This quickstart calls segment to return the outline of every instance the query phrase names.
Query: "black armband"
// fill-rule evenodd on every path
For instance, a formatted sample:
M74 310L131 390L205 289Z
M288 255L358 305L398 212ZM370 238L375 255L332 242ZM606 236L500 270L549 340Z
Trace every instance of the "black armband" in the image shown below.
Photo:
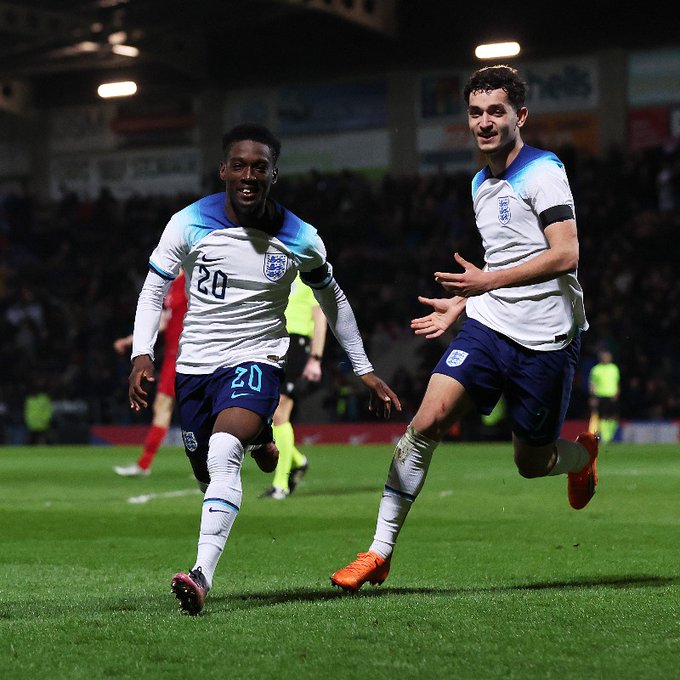
M330 266L327 262L319 267L308 272L300 272L300 277L303 282L312 288L322 288L330 282L332 275Z
M546 228L550 225L556 222L574 219L574 212L572 207L568 205L558 205L550 208L540 213L539 218L542 229Z

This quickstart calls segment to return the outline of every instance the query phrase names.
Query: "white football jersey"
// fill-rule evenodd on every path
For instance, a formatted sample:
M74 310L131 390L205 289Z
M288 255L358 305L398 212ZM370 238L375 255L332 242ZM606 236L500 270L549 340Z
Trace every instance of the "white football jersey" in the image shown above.
M574 203L563 163L552 153L524 145L515 159L501 177L493 177L488 167L477 173L472 182L473 206L485 253L485 270L492 271L512 267L531 259L550 247L543 231L548 224L574 217ZM575 273L568 273L547 282L499 289L467 299L466 314L529 349L544 351L561 349L570 343L578 329L587 330L583 293Z
M166 280L175 279L181 267L185 269L189 302L179 347L176 371L187 374L208 374L222 366L233 366L246 361L257 361L283 367L289 343L284 315L292 283L299 271L308 272L322 266L326 261L325 246L315 229L275 202L271 202L281 222L281 228L273 235L255 228L245 228L230 221L225 212L225 196L223 192L208 196L186 207L171 218L150 258L149 267Z

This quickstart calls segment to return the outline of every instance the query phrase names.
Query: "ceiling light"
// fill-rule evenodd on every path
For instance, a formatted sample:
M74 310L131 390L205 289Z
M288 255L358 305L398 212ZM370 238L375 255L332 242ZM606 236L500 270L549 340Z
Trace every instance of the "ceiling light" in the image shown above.
M76 44L75 48L77 52L96 52L99 48L99 43L92 41L83 41Z
M133 46L120 44L114 44L111 48L112 52L118 55L130 57L135 57L139 56L139 49Z
M112 45L117 45L125 43L128 37L126 31L117 31L110 34L107 39L108 43Z
M512 57L518 55L520 51L520 43L514 42L508 42L485 44L477 46L475 50L475 56L479 59L493 59L505 57Z
M109 98L131 96L137 92L137 84L133 81L121 81L101 84L97 91L99 96L103 98Z

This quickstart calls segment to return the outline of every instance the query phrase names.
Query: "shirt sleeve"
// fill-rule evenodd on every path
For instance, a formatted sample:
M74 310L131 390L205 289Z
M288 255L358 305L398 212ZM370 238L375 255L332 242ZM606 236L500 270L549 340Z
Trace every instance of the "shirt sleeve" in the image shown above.
M330 272L330 281L321 287L312 286L314 295L326 317L330 328L350 360L355 374L362 375L372 372L373 368L366 354L353 310L343 291L332 276L332 271L328 265Z
M557 215L564 219L574 218L575 214L574 207L574 201L566 173L563 167L556 162L547 160L536 163L526 188L527 192L527 198L536 214ZM563 209L564 205L568 210Z
M315 229L306 242L304 247L299 254L299 269L301 273L307 273L318 269L326 264L327 254L325 245Z
M164 298L170 286L170 281L160 275L150 268L144 283L138 299L134 325L131 359L146 354L154 360L154 348L157 340Z
M170 219L163 232L160 239L149 260L149 267L161 277L169 281L174 280L178 275L184 259L188 253L189 249L185 234L185 230L177 213Z

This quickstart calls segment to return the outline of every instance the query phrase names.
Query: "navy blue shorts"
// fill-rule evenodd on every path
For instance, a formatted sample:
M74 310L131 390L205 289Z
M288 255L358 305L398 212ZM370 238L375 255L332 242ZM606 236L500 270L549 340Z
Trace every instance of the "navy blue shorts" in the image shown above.
M565 349L550 351L536 351L524 347L473 319L466 319L460 331L432 372L448 375L461 383L481 414L489 415L503 393L505 397L513 434L530 445L540 446L555 441L559 436L568 406L580 348L579 333Z
M262 417L265 422L269 422L278 404L283 372L280 368L264 363L249 362L228 368L221 368L211 374L203 375L176 374L176 395L183 441L186 453L188 457L207 459L209 441L217 415L223 410L232 407L238 407L250 410Z

